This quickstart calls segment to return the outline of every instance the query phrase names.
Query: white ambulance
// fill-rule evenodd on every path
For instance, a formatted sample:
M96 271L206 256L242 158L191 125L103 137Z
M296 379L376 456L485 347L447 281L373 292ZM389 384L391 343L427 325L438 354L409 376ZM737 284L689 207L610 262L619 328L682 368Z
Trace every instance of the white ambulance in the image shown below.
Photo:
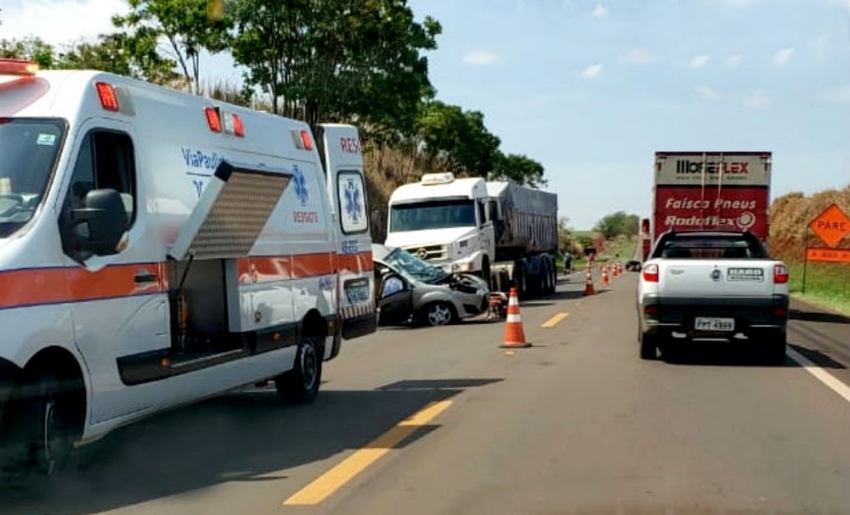
M28 460L49 471L75 446L91 442L115 428L160 411L238 388L272 380L283 398L309 403L318 393L323 362L338 356L341 339L353 339L376 331L373 271L361 148L356 128L345 125L323 125L315 135L305 123L167 89L120 76L90 71L39 71L33 63L0 59L0 330L0 411L4 457Z

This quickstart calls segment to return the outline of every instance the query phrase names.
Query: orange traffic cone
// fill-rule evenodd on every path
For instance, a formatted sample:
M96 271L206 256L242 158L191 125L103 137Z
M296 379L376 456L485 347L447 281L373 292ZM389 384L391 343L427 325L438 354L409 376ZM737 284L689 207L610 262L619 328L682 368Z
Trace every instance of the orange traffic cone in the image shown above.
M604 285L608 285L609 283L609 278L607 270L607 265L603 266L601 274L601 284Z
M589 267L586 274L586 286L584 291L584 295L586 296L595 295L595 289L593 283L592 277L592 273Z
M501 348L520 348L531 347L530 343L526 342L522 323L517 291L517 288L511 288L510 293L504 337L504 341Z

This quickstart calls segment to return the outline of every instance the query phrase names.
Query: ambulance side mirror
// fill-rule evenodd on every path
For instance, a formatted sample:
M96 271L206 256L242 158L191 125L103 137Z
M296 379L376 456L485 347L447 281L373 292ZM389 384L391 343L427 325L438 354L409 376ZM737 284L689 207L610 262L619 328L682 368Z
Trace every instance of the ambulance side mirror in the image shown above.
M100 256L112 255L118 253L118 246L128 225L127 215L121 195L115 189L101 189L91 191L86 195L84 208L75 209L73 213L75 224L86 224L88 229L88 236L79 242L79 246L84 250Z

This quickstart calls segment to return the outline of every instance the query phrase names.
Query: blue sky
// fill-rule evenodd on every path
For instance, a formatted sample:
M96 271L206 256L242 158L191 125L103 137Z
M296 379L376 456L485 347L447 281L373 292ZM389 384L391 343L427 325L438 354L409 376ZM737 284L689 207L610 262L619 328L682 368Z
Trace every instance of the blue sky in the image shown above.
M850 11L845 0L507 0L409 0L418 17L433 16L444 26L437 51L430 54L431 77L441 100L484 112L488 128L501 138L503 151L525 154L545 164L550 190L559 194L560 213L576 228L588 228L603 215L620 209L649 216L653 153L658 150L766 150L774 152L773 195L799 190L809 193L850 183ZM5 0L0 38L36 33L56 43L109 29L109 17L127 4L120 0ZM227 56L206 60L206 76L237 77Z

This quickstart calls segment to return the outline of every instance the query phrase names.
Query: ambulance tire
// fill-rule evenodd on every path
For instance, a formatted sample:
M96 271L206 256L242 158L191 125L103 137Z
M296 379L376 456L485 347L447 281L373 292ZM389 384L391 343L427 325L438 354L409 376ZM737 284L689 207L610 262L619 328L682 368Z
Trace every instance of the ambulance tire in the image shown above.
M323 362L322 357L321 339L314 336L304 336L299 344L293 368L287 372L275 378L275 385L278 395L286 402L296 404L311 404L316 398L320 389Z
M4 470L5 480L21 480L46 479L58 474L65 466L71 456L74 438L72 427L74 418L73 405L68 392L64 393L60 391L60 381L53 373L45 372L39 378L17 387L16 398L23 399L10 407L9 419L14 421L14 426L10 428L15 446L10 454L4 456L4 461L12 459L3 466L13 466L13 478Z

